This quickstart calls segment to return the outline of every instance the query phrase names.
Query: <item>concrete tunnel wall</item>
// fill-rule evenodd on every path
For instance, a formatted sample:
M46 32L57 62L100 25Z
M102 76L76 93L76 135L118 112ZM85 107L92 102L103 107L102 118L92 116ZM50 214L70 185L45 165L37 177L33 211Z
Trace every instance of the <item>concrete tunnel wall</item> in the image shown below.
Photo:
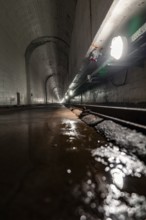
M146 61L141 66L137 66L126 69L122 72L118 72L118 71L109 77L108 75L103 78L101 83L97 84L95 88L88 91L83 94L78 96L71 100L71 102L82 103L106 104L110 103L115 104L146 104L146 94L145 90L146 86ZM75 77L75 74L77 74L82 63L84 57L87 51L96 32L99 28L101 23L105 16L112 2L113 1L106 1L106 5L104 1L97 1L91 0L93 1L87 1L83 4L84 1L78 1L76 12L75 25L73 31L71 48L70 57L70 73L71 77Z
M113 1L111 0L106 1L100 0L78 0L76 6L76 1L72 0L55 1L47 0L38 1L34 0L15 0L11 1L7 0L0 2L0 61L0 106L17 104L17 93L20 93L20 104L24 105L29 104L28 97L30 98L32 104L46 103L45 84L46 77L53 73L54 75L48 80L47 93L48 102L56 101L56 93L62 97L75 76L78 72L82 62L89 47L105 16ZM105 103L109 102L120 103L142 103L146 101L145 84L146 82L145 65L142 67L135 67L129 69L124 85L118 86L124 79L125 73L115 74L112 79L107 79L95 88L82 94L82 102L99 103ZM53 44L45 44L36 48L31 55L29 62L29 77L30 91L28 91L28 77L26 73L25 58L25 52L28 45L34 40L44 36L56 36L60 38L69 45L68 49L59 42L55 45ZM80 102L80 96L75 98Z
M117 105L119 104L126 105L130 104L131 105L138 105L145 106L146 104L146 91L145 93L146 85L146 62L145 62L143 67L133 67L128 69L130 70L127 70L127 75L125 75L125 72L118 72L111 77L106 79L107 78L104 79L102 83L97 85L94 89L88 91L83 94L78 96L71 100L73 101L71 102L84 103L109 104L113 104Z
M2 15L3 15L1 7L0 8L0 59L0 105L16 105L17 103L17 92L21 93L20 94L21 104L25 104L27 103L26 96L26 82L25 65L25 61L23 56L16 44L12 41L11 36L11 32L9 36L8 32L8 28L10 28L9 24L6 25L6 23L4 27L2 21L3 23Z
M30 57L28 66L29 72L30 94L31 92L31 104L38 104L47 102L47 103L57 102L57 96L56 92L58 92L61 97L64 95L65 91L67 88L65 87L67 83L67 77L63 76L67 76L68 62L67 56L68 51L68 47L65 54L64 49L61 42L60 45L60 49L58 43L54 42L49 41L51 42L49 42L38 47L33 51ZM47 97L47 101L46 100Z
M47 46L41 46L32 56L30 61L32 66L30 67L31 73L29 70L29 78L26 72L25 59L25 53L27 46L34 40L46 36L54 36L59 38L67 44L70 45L70 41L72 32L76 0L64 0L60 1L56 0L18 0L11 1L7 0L2 0L0 3L0 75L0 106L13 105L17 105L17 93L20 92L20 104L24 105L26 104L37 104L45 102L43 87L46 75L50 75L51 65L56 69L56 73L55 86L48 88L48 92L52 88L55 90L55 94L64 94L64 91L68 84L62 85L60 87L59 77L63 75L64 79L67 79L66 59L63 54L67 54L68 57L69 50L62 46L62 53L60 56L60 42L56 44L58 47L52 46L51 52L46 54ZM48 101L56 98L52 90L48 96ZM43 68L44 63L49 70L48 73ZM52 60L52 64L49 66L46 60ZM32 86L28 92L28 83ZM44 57L47 56L43 62L41 57ZM29 99L33 102L29 103ZM36 70L34 67L36 64ZM40 78L41 82L38 82ZM56 61L58 66L56 66ZM57 62L56 59L55 61L57 55ZM56 87L56 90L53 88Z
M101 103L106 104L110 103L119 104L132 104L136 105L138 104L143 106L144 105L145 107L146 101L146 94L145 90L146 86L146 62L144 66L145 67L134 67L129 69L127 73L127 76L125 76L125 73L119 73L119 72L111 78L107 80L106 81L106 82L101 84L101 85L96 86L99 87L87 92L83 95L82 100L84 102L90 103L94 103L95 102L100 104Z
M1 51L0 76L0 105L17 105L17 93L20 92L20 104L24 105L29 103L29 98L31 104L37 104L44 103L46 97L44 83L47 76L53 72L55 73L53 78L49 80L47 91L48 91L48 102L52 102L56 98L52 89L57 88L60 96L63 96L65 92L75 75L88 48L94 36L109 8L112 2L111 0L105 4L102 0L98 1L94 0L78 0L75 17L75 23L74 20L74 16L76 1L49 1L45 0L41 1L31 0L20 1L14 0L12 1L6 0L0 2L0 47ZM73 25L74 23L74 31L72 36L71 51L69 61L71 65L67 64L63 53L59 54L59 52L53 45L50 45L52 52L49 53L47 44L41 46L37 48L33 52L29 62L29 80L26 72L25 59L24 55L27 47L32 41L43 36L57 36L61 38L69 44L70 42ZM70 51L62 48L62 51L68 55ZM30 91L28 91L28 79L30 86ZM68 71L67 66L68 65L70 66L70 71ZM48 61L52 64L49 66ZM58 56L56 61L56 53Z

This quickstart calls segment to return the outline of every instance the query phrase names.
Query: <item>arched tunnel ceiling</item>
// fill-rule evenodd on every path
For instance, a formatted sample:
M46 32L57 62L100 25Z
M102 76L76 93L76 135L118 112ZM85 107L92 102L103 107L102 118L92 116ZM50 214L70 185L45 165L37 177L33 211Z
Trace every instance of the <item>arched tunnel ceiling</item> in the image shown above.
M1 0L0 3L0 89L0 105L17 105L17 93L19 93L22 104L42 104L51 100L55 102L59 98L66 97L71 91L75 96L84 92L84 88L88 91L92 86L92 80L88 82L87 76L94 76L93 68L89 69L87 67L89 62L89 67L94 67L95 61L92 66L92 55L97 59L99 68L95 67L95 75L100 67L104 58L108 53L108 47L107 43L111 41L111 37L115 34L119 34L121 24L127 28L129 34L129 27L131 27L131 22L135 23L135 18L137 21L137 11L145 9L146 0L109 0L108 4L101 0L77 0L11 0ZM96 51L90 55L90 46L91 50L95 47ZM140 17L144 21L142 17L140 13ZM96 46L100 43L99 47ZM50 75L51 77L47 80Z
M52 95L56 99L64 95L65 91L65 85L67 82L67 78L68 72L67 74L68 66L68 56L67 51L65 52L64 46L57 44L52 43L54 42L49 42L47 43L42 45L38 47L32 52L30 57L29 58L29 70L28 75L29 73L30 89L30 93L33 94L35 93L35 97L37 96L38 98L42 96L41 94L44 93L44 89L47 85L47 90L46 90L48 94L47 97L50 98L46 101L50 102L53 98ZM35 88L36 83L38 85L38 89L36 91ZM50 93L51 97L48 97ZM46 98L46 93L44 95Z
M20 55L24 56L27 49L31 42L35 41L37 39L42 38L48 36L48 37L52 36L56 38L50 42L45 42L35 48L37 49L32 51L33 58L29 57L32 60L27 63L31 63L33 59L33 65L34 65L41 61L39 67L36 71L40 71L41 75L41 80L44 82L47 76L53 73L54 75L53 79L56 87L59 87L60 80L65 80L68 69L68 63L69 48L70 44L73 25L76 2L75 0L37 0L15 0L11 1L7 0L0 0L0 25L7 34L10 40L14 43L16 50L18 50ZM60 96L62 96L67 85L61 86L58 91ZM31 93L31 88L27 91ZM32 85L29 81L28 86ZM51 88L54 88L54 85L51 85ZM27 81L31 78L27 77ZM27 71L28 71L29 66L28 64ZM31 74L29 70L29 75ZM54 93L54 98L56 95ZM30 94L27 95L30 96Z
M9 37L13 39L13 41L19 50L24 53L26 48L32 40L36 39L42 36L51 36L49 35L57 36L61 38L70 44L71 32L72 32L75 4L76 1L72 0L68 1L69 0L60 0L62 1L54 0L15 0L11 1L7 0L1 0L0 4L1 8L0 15L1 17L0 22L4 29L9 32Z

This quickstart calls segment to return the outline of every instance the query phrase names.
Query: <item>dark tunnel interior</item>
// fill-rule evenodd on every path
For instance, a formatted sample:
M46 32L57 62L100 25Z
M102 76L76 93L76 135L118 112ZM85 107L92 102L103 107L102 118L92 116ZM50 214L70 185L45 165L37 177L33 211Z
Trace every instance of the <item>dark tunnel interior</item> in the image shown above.
M146 0L0 0L0 220L118 220L146 220L146 191L145 187L146 181Z

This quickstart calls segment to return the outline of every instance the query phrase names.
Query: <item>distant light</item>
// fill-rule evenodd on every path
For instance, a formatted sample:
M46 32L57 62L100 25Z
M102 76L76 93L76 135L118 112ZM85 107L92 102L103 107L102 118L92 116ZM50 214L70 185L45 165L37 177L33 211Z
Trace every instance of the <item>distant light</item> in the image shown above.
M67 173L70 174L71 174L72 170L71 172L71 169L67 169Z
M65 97L66 100L69 98L67 94Z
M88 218L84 215L83 214L80 218L80 220L86 220Z
M70 90L69 92L69 96L73 96L73 90Z
M111 45L111 53L110 51L111 56L117 60L118 60L123 56L124 48L125 50L124 45L124 38L120 36L116 36L118 37L114 37L112 40Z
M76 83L74 82L72 82L69 87L69 89L71 89L75 87L76 85Z

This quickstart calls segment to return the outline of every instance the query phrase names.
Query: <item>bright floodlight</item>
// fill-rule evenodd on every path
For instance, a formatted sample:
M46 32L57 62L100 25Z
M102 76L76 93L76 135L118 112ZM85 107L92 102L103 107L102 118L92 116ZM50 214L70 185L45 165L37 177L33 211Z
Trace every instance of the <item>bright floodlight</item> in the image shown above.
M122 57L124 48L124 44L123 39L121 36L116 36L118 37L114 37L112 40L111 45L111 56L117 60L118 60Z

